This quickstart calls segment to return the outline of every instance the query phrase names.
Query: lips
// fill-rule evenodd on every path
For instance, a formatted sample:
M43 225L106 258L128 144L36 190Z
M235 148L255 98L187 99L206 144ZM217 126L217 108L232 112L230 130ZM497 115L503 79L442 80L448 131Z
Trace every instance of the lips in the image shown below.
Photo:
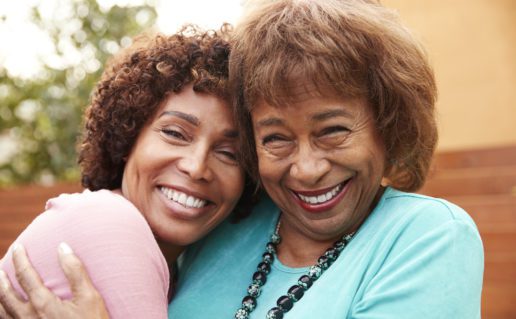
M312 213L320 213L329 210L338 204L345 194L351 183L352 179L351 178L337 185L333 186L329 188L312 191L297 191L291 190L297 203L305 210Z

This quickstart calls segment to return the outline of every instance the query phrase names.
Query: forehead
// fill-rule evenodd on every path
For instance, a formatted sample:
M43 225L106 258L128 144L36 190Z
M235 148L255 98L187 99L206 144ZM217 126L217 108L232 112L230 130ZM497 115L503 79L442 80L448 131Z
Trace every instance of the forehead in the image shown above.
M296 64L293 68L287 69L279 69L277 73L272 72L263 74L253 79L248 89L244 93L249 108L251 109L261 100L265 100L268 104L276 106L282 106L297 102L308 97L329 97L348 98L353 97L368 96L366 85L354 78L344 77L340 77L337 79L327 76L324 71L319 68L315 68L303 66Z
M286 105L280 106L268 104L264 99L257 103L251 112L253 123L265 126L285 124L287 122L312 122L316 123L337 118L354 120L368 118L372 116L372 111L365 98L345 98L330 96L321 96L305 95L297 98Z
M202 124L233 125L233 118L231 110L227 101L213 94L195 92L190 85L178 93L169 94L162 102L158 110L157 115L158 119L164 112L172 115L180 113L183 114L187 114L190 119L190 122L194 122L198 125Z

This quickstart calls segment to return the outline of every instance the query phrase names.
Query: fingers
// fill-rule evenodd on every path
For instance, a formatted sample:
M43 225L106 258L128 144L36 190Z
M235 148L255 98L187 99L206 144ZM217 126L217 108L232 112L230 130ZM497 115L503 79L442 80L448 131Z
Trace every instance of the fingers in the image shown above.
M93 294L97 295L98 294L93 285L85 268L82 263L74 253L70 246L65 243L61 243L59 246L59 260L64 273L70 284L74 299L89 297Z
M95 288L83 264L73 252L69 245L62 243L59 246L59 260L64 273L70 284L73 295L73 304L80 308L83 307L88 310L88 314L93 318L97 318L101 319L105 318L109 319L109 314L105 306L104 301L101 296Z
M35 309L44 310L48 304L52 303L56 298L51 291L46 288L38 274L32 266L28 258L25 250L23 246L19 244L15 244L13 251L13 263L15 267L15 271L18 282L28 296L30 302Z
M1 304L0 302L0 319L9 319L13 318L9 315L7 313Z
M34 310L31 305L22 300L22 298L16 293L12 287L8 278L4 271L0 270L0 318L4 319L17 318L34 318L35 314Z

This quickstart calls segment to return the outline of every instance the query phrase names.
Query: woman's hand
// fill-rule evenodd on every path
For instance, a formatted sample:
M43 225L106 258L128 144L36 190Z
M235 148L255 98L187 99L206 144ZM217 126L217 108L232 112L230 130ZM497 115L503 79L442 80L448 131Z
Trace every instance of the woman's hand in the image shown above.
M108 312L100 295L94 287L84 267L68 245L62 243L59 247L59 260L62 268L70 284L73 296L73 300L62 300L55 295L47 288L43 284L41 279L30 263L23 247L19 245L13 250L13 262L15 267L17 280L29 298L28 302L24 301L14 290L4 272L0 270L0 318L96 318L109 318Z

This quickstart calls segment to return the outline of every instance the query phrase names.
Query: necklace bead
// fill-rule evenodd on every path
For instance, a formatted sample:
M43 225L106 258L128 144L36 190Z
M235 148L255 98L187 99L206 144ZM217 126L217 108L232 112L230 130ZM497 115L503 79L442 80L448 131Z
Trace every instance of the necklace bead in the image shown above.
M260 285L254 284L254 283L249 286L247 291L249 295L250 296L256 298L260 295L261 289Z
M282 319L283 317L283 312L279 307L275 307L271 309L267 312L266 319Z
M263 263L264 262L265 262L269 264L273 264L272 263L274 259L274 255L273 254L269 252L265 252L262 256Z
M271 269L270 263L264 262L258 263L257 270L266 274L270 274L269 273Z
M296 301L300 300L303 296L304 294L304 288L298 285L295 285L290 288L289 287L288 294L287 294L291 300L295 302Z
M277 306L284 312L288 312L293 306L294 305L293 302L288 296L284 295L277 299Z
M313 280L307 275L304 275L300 277L298 281L298 285L302 287L305 291L309 289L312 285L313 284Z
M309 268L308 274L312 280L316 280L321 276L323 271L321 267L317 265L314 265Z
M261 271L258 271L254 273L252 279L253 277L253 283L259 285L259 286L263 286L266 282L266 273L265 273Z
M271 242L276 245L277 245L281 242L281 238L278 233L277 234L276 232L271 235Z
M327 249L324 255L325 256L327 257L329 261L333 262L334 261L338 258L339 254L338 250L336 248L332 247L328 249Z
M330 265L329 258L327 256L323 255L318 258L317 263L323 270L326 270Z
M277 253L276 252L276 247L274 243L270 242L269 241L266 245L266 251L271 254Z
M345 243L341 240L334 242L334 246L339 252L342 251L345 247Z
M252 312L256 307L257 301L256 303L256 298L255 298L251 296L247 296L243 298L242 303L242 308L243 308L249 312Z
M244 309L240 308L241 309L238 309L235 315L235 319L248 319L248 317L249 313Z

